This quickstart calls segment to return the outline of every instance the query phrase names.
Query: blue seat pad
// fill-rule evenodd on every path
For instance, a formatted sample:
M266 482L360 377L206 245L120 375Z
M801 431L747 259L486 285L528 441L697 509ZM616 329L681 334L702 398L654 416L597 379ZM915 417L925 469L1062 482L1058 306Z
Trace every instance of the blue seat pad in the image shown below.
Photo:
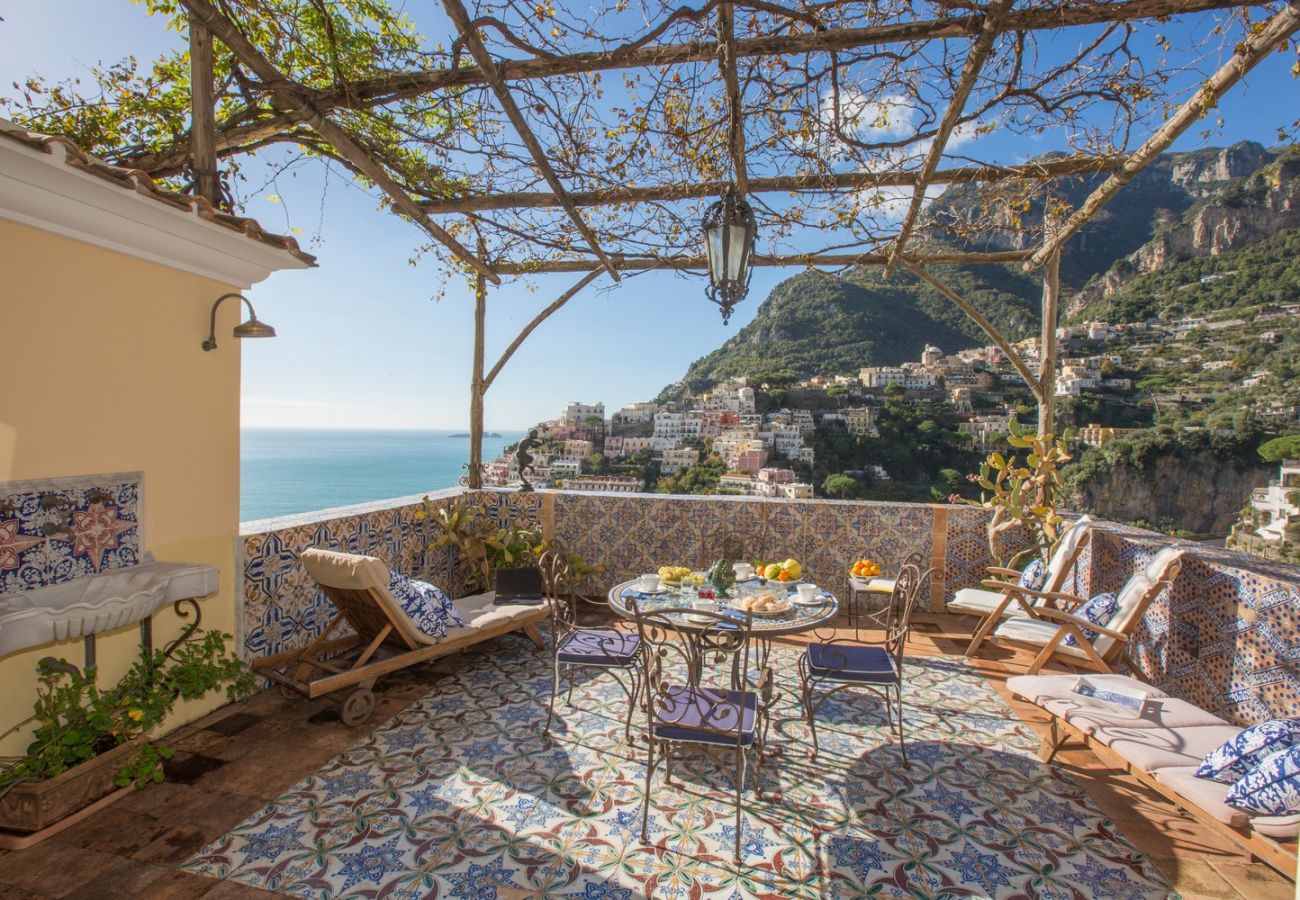
M586 629L577 631L566 638L560 646L557 656L560 662L596 665L625 666L634 662L640 643L639 635L610 629Z
M748 746L753 743L759 698L757 693L750 691L733 691L691 686L670 686L659 701L653 730L655 737L662 739L688 741L726 745L735 745L739 730L741 746Z
M898 681L893 660L885 648L878 646L867 646L849 643L811 643L807 649L809 671L819 678L850 682L881 684L892 684Z

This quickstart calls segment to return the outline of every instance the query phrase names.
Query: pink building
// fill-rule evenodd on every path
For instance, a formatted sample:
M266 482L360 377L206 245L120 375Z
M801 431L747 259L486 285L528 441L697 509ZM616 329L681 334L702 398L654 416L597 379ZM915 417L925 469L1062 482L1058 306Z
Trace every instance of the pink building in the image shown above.
M768 454L766 450L757 448L742 451L736 455L733 468L737 471L751 473L758 473L766 464Z

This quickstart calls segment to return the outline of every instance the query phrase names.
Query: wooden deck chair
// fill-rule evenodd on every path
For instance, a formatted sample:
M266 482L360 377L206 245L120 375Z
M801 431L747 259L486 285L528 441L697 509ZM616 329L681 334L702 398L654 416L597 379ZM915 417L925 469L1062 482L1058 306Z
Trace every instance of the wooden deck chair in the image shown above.
M1160 550L1143 569L1133 574L1116 595L1116 610L1105 625L1094 624L1083 617L1056 607L1025 605L1027 615L1008 618L1001 622L987 639L992 643L1039 651L1026 674L1036 674L1047 662L1057 659L1071 666L1106 673L1113 671L1112 665L1126 653L1131 636L1151 603L1177 577L1186 547L1170 546ZM1075 610L1085 602L1084 598L1061 592L1030 591L1024 590L1025 594L1046 599ZM1086 637L1085 629L1095 635L1091 640ZM1065 641L1070 635L1075 639L1072 643Z
M1043 605L1041 598L1026 598L1018 582L1022 573L1015 570L991 565L985 570L993 577L982 581L982 588L965 588L958 590L947 607L947 611L982 616L980 621L965 652L965 656L972 657L995 627L1007 616L1027 616L1026 608L1031 605ZM1059 592L1074 569L1082 552L1091 540L1097 521L1085 515L1074 522L1060 535L1047 561L1042 591Z
M548 617L546 606L494 606L492 592L453 601L466 626L450 628L442 638L431 637L418 629L389 590L390 570L379 558L309 548L300 555L300 562L339 610L323 632L307 646L253 661L252 669L280 686L283 694L297 694L313 699L347 687L354 688L341 703L344 724L358 725L370 718L376 701L372 689L378 677L449 654L484 640L521 629L540 649L546 646L536 626ZM332 639L331 635L345 622L355 634Z

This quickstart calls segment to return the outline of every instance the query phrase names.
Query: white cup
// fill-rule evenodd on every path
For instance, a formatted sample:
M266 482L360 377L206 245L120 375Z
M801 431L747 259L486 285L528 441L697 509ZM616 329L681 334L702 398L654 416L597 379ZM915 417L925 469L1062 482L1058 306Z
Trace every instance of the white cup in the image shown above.
M698 599L698 598L692 601L692 606L695 611L700 612L715 612L715 602L707 599Z
M800 584L797 588L799 599L803 602L810 603L815 601L818 593L818 586L811 584Z
M753 577L755 573L754 567L750 563L742 562L733 564L733 571L737 580L747 580Z
M657 574L642 574L640 577L640 587L643 592L655 592L659 590L660 586L660 576Z

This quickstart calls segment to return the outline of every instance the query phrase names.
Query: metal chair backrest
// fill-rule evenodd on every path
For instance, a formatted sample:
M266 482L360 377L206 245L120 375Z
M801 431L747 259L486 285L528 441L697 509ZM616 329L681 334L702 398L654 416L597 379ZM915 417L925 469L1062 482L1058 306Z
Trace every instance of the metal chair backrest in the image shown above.
M553 547L544 552L537 563L542 575L544 596L549 610L553 645L558 646L563 639L577 630L577 606L574 600L573 587L573 575L568 553L559 548Z
M927 595L935 569L929 568L923 571L918 566L909 564L902 567L895 588L895 596L898 602L897 615L892 617L887 626L885 644L887 651L893 659L896 673L901 677L907 642L912 625L913 615L921 598Z
M714 703L696 719L691 708L680 700L674 701L677 691L689 684L700 687L705 668L725 667L727 673L725 685L707 685L711 690L747 691L753 616L746 611L743 618L685 608L673 608L642 612L635 599L629 599L641 641L649 727L669 725L689 720L692 730L735 739L738 747L742 740L740 724L745 711L740 703ZM692 622L689 630L683 630L673 617L686 614L698 617L698 623Z

